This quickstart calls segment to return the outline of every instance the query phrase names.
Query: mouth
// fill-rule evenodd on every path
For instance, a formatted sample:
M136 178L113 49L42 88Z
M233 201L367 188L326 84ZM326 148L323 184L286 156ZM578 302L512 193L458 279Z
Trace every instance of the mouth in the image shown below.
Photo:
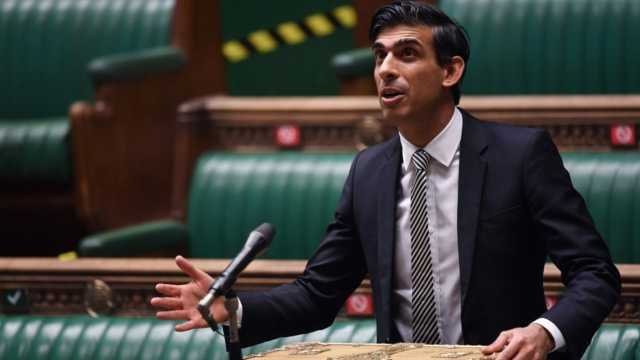
M383 88L381 92L381 97L380 95L382 102L383 102L387 104L392 103L404 96L404 93L397 89L393 88Z
M402 95L402 93L398 92L387 92L382 95L383 98L388 99L392 99L400 95Z

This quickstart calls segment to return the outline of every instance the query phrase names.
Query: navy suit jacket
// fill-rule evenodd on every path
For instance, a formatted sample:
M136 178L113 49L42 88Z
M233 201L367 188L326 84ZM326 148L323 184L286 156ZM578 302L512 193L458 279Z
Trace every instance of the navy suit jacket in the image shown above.
M555 145L546 131L480 121L463 111L463 127L460 148L458 223L458 243L462 308L460 316L465 344L491 344L503 330L526 326L539 317L547 318L559 327L567 343L566 353L553 352L549 359L580 358L600 325L617 302L620 292L620 278L604 242L596 230L582 198L573 187ZM239 293L244 311L240 338L244 347L279 337L309 332L329 326L345 301L368 273L373 291L378 342L401 342L393 323L394 241L399 174L402 158L399 137L360 152L354 160L337 209L335 220L328 226L324 240L310 259L304 273L292 283L267 292ZM546 310L542 281L544 265L548 254L559 268L566 289L554 307Z

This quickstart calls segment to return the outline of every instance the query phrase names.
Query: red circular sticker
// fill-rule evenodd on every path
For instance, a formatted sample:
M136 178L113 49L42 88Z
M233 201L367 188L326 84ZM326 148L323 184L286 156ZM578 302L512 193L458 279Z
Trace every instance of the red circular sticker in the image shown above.
M347 313L353 315L367 315L372 314L373 310L372 302L370 294L352 294L347 301Z
M293 125L284 125L276 128L276 133L275 131L277 145L283 147L297 147L300 143L300 127Z
M614 145L635 145L635 138L634 127L629 125L611 125L611 143Z

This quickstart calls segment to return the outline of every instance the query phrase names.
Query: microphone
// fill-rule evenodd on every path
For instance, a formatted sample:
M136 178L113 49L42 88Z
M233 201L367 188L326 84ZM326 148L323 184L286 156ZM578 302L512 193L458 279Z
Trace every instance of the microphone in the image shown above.
M267 250L275 234L275 229L270 223L264 223L250 233L248 238L243 248L222 273L215 280L211 286L207 295L199 302L197 307L204 319L211 318L211 314L209 309L215 298L225 295L230 288L235 284L237 277L246 267L253 260Z
M220 276L217 277L209 289L209 293L216 297L222 296L235 284L237 277L246 267L252 261L267 250L275 234L275 229L270 223L264 223L250 233L248 238L243 248L223 272Z

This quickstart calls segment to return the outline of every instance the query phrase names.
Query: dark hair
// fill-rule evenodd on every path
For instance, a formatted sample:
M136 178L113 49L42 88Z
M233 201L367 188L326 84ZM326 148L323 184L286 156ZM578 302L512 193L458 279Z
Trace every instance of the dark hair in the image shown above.
M451 64L453 56L460 56L467 65L470 53L467 31L455 20L450 17L437 7L426 3L410 1L395 1L382 7L374 14L371 25L369 35L371 41L375 41L382 28L398 25L423 26L433 29L433 45L438 65L441 67L447 64ZM451 90L456 106L461 96L462 82L466 67L458 83L453 86Z

